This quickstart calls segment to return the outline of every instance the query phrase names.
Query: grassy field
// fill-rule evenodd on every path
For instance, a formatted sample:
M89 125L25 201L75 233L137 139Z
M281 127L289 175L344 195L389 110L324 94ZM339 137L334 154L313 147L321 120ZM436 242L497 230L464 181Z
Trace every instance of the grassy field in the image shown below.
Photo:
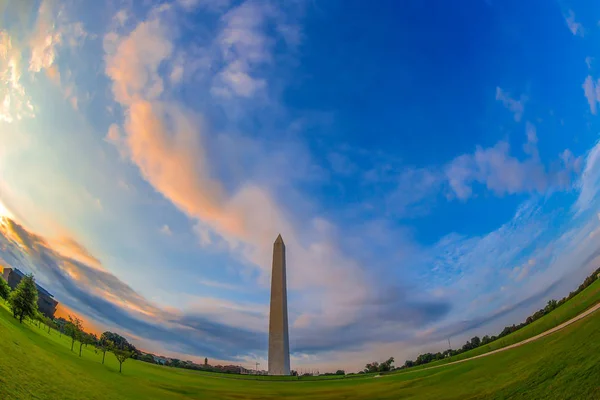
M113 355L107 354L106 365L99 364L102 356L86 348L82 358L71 352L69 338L60 338L56 332L49 335L44 331L28 324L20 325L4 307L0 308L0 399L238 399L366 399L594 399L600 397L600 314L595 314L539 341L484 358L436 369L389 375L378 378L368 377L354 379L311 381L253 381L230 379L210 374L158 366L131 360L124 363L123 374L118 374L118 365Z

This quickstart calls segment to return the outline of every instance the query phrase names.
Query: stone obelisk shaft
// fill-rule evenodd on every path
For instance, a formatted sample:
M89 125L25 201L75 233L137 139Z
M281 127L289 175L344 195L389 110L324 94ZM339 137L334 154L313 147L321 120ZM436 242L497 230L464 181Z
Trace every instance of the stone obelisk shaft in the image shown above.
M268 363L269 375L290 375L289 341L288 330L287 296L286 279L286 268L285 245L280 234L279 234L274 244L272 269L269 332L269 340Z

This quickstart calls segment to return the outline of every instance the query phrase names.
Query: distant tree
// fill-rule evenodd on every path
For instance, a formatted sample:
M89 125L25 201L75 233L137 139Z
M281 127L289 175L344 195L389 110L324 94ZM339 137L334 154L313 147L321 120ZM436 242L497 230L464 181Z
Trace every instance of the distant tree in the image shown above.
M120 365L119 371L121 374L122 370L122 365L126 360L132 356L133 352L133 351L130 350L125 348L119 348L115 346L113 346L112 351L115 356L117 359Z
M119 348L126 348L129 350L135 350L135 347L128 342L127 339L120 335L116 333L108 331L107 331L102 334L106 339L107 339L111 341Z
M65 327L65 334L72 338L71 351L73 351L75 341L80 340L81 334L83 330L82 322L77 316L73 317L70 315L68 316L69 320Z
M57 329L59 332L59 337L62 337L62 333L63 335L65 332L65 328L68 323L68 321L61 317L54 319L54 323L57 328Z
M97 343L97 348L103 353L102 364L104 364L105 360L105 356L106 352L111 350L110 349L114 346L114 343L110 340L106 334L108 332L104 332L100 337Z
M557 308L557 301L553 299L551 300L549 300L544 310L546 314L552 311L556 308Z
M55 323L53 319L46 317L45 319L45 323L47 326L48 330L48 334L50 334L52 328L53 329L58 329L58 325Z
M335 374L336 375L345 375L345 371L343 370L337 370Z
M486 335L482 338L481 343L481 345L485 345L491 342L490 337L487 335Z
M96 334L90 333L88 333L89 337L89 340L87 344L86 343L86 347L87 349L87 345L91 345L96 346L98 342L99 339Z
M80 346L79 353L79 357L81 357L82 353L82 348L85 344L86 348L88 344L93 344L95 341L95 335L81 331L79 335Z
M141 361L154 364L155 363L154 358L151 354L144 354L138 359Z
M204 366L207 367L208 365L208 360L205 356L204 362Z
M371 373L378 372L379 370L379 363L377 362L373 362L365 365L364 372L367 373Z
M407 368L410 368L414 366L414 362L411 360L406 360L404 365L406 369Z
M475 348L480 346L481 342L480 338L477 336L476 336L471 339L471 348Z
M42 313L38 311L33 318L35 322L37 322L38 329L39 328L41 328L41 324L45 324L45 320L46 318Z
M10 295L9 300L9 305L15 318L18 318L20 323L22 323L23 319L27 317L34 318L38 309L37 303L38 299L38 292L36 287L34 278L32 274L28 274L23 277L15 289Z
M390 371L393 367L394 362L394 358L392 357L389 358L389 359L379 365L379 372L385 372Z
M3 300L8 300L11 290L8 284L4 279L5 278L0 277L0 298L5 299Z
M110 340L115 346L121 349L126 349L132 351L132 358L137 358L141 353L135 346L128 342L127 339L116 333L107 331L102 334L106 339Z

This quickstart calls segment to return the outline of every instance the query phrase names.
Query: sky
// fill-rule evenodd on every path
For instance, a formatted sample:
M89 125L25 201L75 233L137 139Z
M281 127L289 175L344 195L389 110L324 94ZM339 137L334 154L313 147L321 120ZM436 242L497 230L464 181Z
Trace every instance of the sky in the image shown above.
M29 272L65 306L97 328L118 331L144 350L180 358L266 367L271 256L275 238L281 233L287 249L291 368L360 370L365 363L394 357L401 363L420 354L458 347L473 336L495 335L505 326L520 322L551 299L565 296L600 265L600 212L597 197L600 186L599 110L600 106L600 4L593 1L446 1L196 0L0 1L0 264Z

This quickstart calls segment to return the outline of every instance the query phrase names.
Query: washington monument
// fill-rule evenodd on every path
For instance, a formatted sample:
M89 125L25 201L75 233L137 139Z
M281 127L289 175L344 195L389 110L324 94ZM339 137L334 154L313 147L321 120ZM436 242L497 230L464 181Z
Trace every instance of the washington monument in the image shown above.
M268 368L269 375L290 375L289 341L288 330L287 296L286 279L286 268L285 245L281 236L280 234L275 241L273 252L272 274L270 308L269 335Z

